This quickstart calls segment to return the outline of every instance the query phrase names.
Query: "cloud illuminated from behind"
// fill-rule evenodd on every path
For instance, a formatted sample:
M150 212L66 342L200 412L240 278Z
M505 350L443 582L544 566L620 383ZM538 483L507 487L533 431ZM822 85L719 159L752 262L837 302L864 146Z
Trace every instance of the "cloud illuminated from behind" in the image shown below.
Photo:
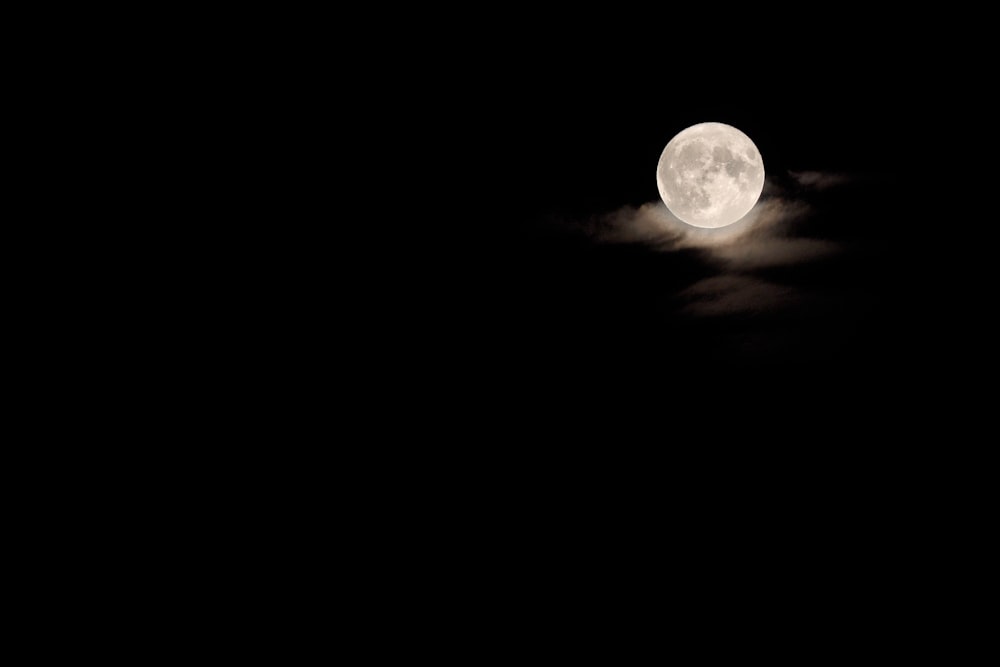
M694 250L714 273L691 284L674 295L682 305L681 312L700 318L722 316L753 316L795 308L810 297L800 287L781 284L761 272L773 268L803 265L836 256L845 249L831 240L811 236L809 224L813 212L807 194L845 183L849 180L846 175L817 172L789 173L790 181L784 181L790 188L768 180L763 196L746 216L732 225L719 228L701 228L688 225L672 214L661 200L635 207L627 206L590 220L584 226L585 232L597 243L639 243L666 254L683 250Z
M589 235L601 243L643 243L665 252L688 248L701 250L711 260L730 269L748 269L791 264L814 260L838 252L839 246L833 242L801 236L802 222L807 219L811 209L805 202L774 194L761 200L744 218L729 226L718 228L701 228L688 225L672 214L662 202L651 202L638 207L625 207L595 219L586 227Z

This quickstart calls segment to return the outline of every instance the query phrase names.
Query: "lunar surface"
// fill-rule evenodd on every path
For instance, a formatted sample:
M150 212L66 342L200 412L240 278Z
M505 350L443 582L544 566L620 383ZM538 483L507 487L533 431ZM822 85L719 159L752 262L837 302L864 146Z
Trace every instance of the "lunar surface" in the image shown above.
M759 152L750 138L738 129L724 123L708 122L691 126L674 136L663 150L657 168L657 183L660 195L669 210L683 222L697 227L712 228L727 226L741 219L754 207L762 191L764 182L764 166Z

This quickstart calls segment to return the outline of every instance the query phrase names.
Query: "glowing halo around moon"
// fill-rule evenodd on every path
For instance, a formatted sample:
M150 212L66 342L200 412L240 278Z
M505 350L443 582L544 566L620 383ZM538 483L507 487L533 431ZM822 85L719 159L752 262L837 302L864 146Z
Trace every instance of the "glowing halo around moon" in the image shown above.
M763 189L765 172L760 152L748 136L736 128L723 123L705 122L684 129L670 140L661 154L657 168L657 184L660 195L670 212L683 222L695 227L708 228L726 227L742 219L756 204Z

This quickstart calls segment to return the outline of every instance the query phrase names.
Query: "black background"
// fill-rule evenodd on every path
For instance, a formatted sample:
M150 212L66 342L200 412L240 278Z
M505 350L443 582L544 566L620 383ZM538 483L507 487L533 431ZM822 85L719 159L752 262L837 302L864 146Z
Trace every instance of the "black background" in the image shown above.
M667 11L634 13L499 9L474 15L387 12L361 29L349 20L294 20L289 31L244 31L253 49L220 42L221 64L182 81L183 95L148 102L165 117L137 124L135 151L158 158L172 151L149 145L176 142L155 197L147 195L160 174L137 169L124 181L135 212L106 246L146 270L152 255L164 258L155 289L133 284L101 348L80 347L92 371L76 375L82 393L94 395L92 378L109 381L100 348L124 355L126 374L109 379L127 399L107 401L78 420L58 410L45 418L85 429L94 418L167 443L138 465L144 446L101 467L140 486L159 474L169 480L159 500L171 516L184 503L193 515L169 572L184 561L203 574L212 539L240 545L216 569L229 576L263 553L262 571L310 597L319 580L358 581L375 614L397 613L414 626L435 603L459 611L502 600L519 620L538 610L540 596L575 607L595 573L633 590L668 588L697 571L753 601L769 598L760 576L847 586L852 619L869 577L905 605L926 572L910 555L984 534L973 510L986 504L979 453L986 440L975 418L989 417L981 382L991 379L979 316L990 312L988 244L977 234L991 222L968 160L992 139L978 121L985 115L959 80L961 53L942 53L949 25L908 15L878 19L841 6L746 18L720 7L700 16ZM703 120L728 122L751 136L776 180L792 169L879 175L815 199L814 230L846 250L832 263L799 263L771 279L838 297L839 311L803 305L786 320L729 318L695 322L671 307L670 295L713 274L697 252L660 252L642 244L604 244L570 232L577 220L656 200L655 160L673 134ZM722 342L749 333L766 341L772 331L793 332L793 346L736 349ZM92 313L57 330L59 346L100 316ZM256 571L233 582L242 595L257 596ZM138 271L109 271L109 284L130 283ZM148 207L167 209L160 225L141 221ZM245 77L249 96L229 92L235 77ZM137 504L115 490L112 504ZM137 524L159 526L144 513Z
M440 516L444 540L454 527L491 554L498 539L557 555L553 568L571 567L575 551L641 553L647 544L671 543L668 526L711 544L717 528L774 544L794 534L821 544L831 535L881 552L952 520L981 493L972 463L979 454L968 418L982 409L960 378L981 365L982 335L974 323L979 293L966 278L966 266L982 266L967 236L968 155L977 149L961 128L972 98L952 74L959 55L945 60L927 25L832 8L809 17L650 17L613 21L606 14L578 23L521 17L491 22L489 30L461 29L433 55L404 70L405 92L394 96L392 168L415 178L413 190L390 197L387 218L401 217L399 235L377 249L394 246L376 352L364 358L369 390L375 425L412 434L382 459L413 499L433 499L401 514L422 526L411 535L419 542ZM834 263L799 263L772 278L786 284L840 297L836 311L801 306L784 321L732 318L694 324L663 305L665 296L711 274L696 253L661 253L641 244L602 244L566 232L559 224L657 200L655 165L665 143L681 129L702 121L722 121L746 131L761 150L769 176L782 183L791 169L858 174L857 183L812 200L814 230L846 249ZM748 332L766 340L772 327L795 332L795 345L732 352L718 341Z
M882 19L841 7L816 9L811 16L635 14L559 15L554 20L510 9L479 17L421 17L409 31L406 16L364 46L326 53L286 86L307 96L290 110L321 122L281 127L304 159L275 165L293 186L260 229L282 226L283 240L248 258L269 309L253 303L255 345L235 360L248 387L269 399L245 424L274 417L274 435L260 450L261 477L244 476L266 498L292 506L273 518L291 533L325 536L326 526L357 523L361 540L346 539L392 588L446 579L512 585L549 579L578 592L586 563L605 558L620 572L638 555L642 572L680 553L682 575L701 566L724 573L734 553L752 568L786 538L799 543L805 561L824 553L863 569L879 551L888 570L936 526L960 533L983 488L975 483L977 442L970 418L984 413L964 377L982 372L983 331L975 326L982 290L971 288L965 267L983 267L967 231L986 219L966 216L969 156L982 141L964 122L975 106L953 72L962 57L941 58L941 26L903 16ZM834 262L798 263L770 279L836 297L838 310L802 305L785 319L733 318L694 322L670 307L669 296L713 274L697 252L660 252L643 244L607 244L568 232L578 220L657 200L654 174L659 153L676 132L701 121L726 122L746 132L760 148L769 177L782 181L792 169L875 175L813 199L812 230L845 250ZM773 330L795 344L733 350L725 341L749 333L765 343ZM239 330L218 346L232 354L247 334ZM258 354L274 367L261 374ZM303 206L299 193L320 195ZM425 589L412 599L436 599Z
M289 388L298 411L328 408L362 422L395 476L415 471L469 486L447 497L465 499L513 480L531 494L590 496L584 486L655 493L660 479L754 472L794 480L799 492L846 475L872 490L903 460L921 470L949 458L939 444L964 440L968 423L961 415L977 410L960 376L978 367L983 333L974 324L978 294L961 275L967 265L981 267L968 234L968 160L978 141L966 128L981 112L955 72L966 59L960 51L944 52L939 36L950 28L918 16L877 18L842 6L804 16L650 14L541 15L509 9L486 17L442 18L433 30L403 30L404 16L360 51L341 41L285 85L306 92L302 112L322 121L302 132L290 121L288 142L306 154L300 170L289 164L298 191L319 193L320 206L299 212L293 195L277 219L306 232L268 253L295 287L273 295L279 315L263 324L292 337L279 363L304 377ZM839 298L837 311L804 305L786 320L733 318L693 323L669 307L669 296L712 274L698 253L659 252L642 244L601 244L564 230L578 220L658 200L654 171L661 150L676 132L701 121L726 122L746 132L760 148L768 175L780 181L793 169L877 176L815 199L814 230L846 250L835 262L797 264L772 279ZM748 332L765 346L737 351L717 343ZM765 344L774 326L794 334L791 346Z
M325 243L309 247L324 278L311 284L333 287L333 313L318 312L319 330L356 341L331 353L373 405L394 404L394 423L434 429L445 440L544 441L554 447L582 441L606 443L645 437L674 451L692 451L685 443L708 422L720 431L705 436L717 442L884 439L907 443L915 432L951 439L964 422L953 417L968 398L961 375L982 365L981 276L986 265L971 235L984 218L971 190L979 94L954 74L975 56L943 47L940 37L958 28L939 17L878 16L841 6L801 16L603 13L549 18L513 10L393 41L380 42L393 59L336 59L325 108L349 112L347 122L330 122L329 166L371 182L364 192L323 182L337 221L330 229L337 250L327 259ZM815 232L847 249L835 263L795 265L774 278L785 284L841 296L839 311L802 309L777 326L798 332L793 345L734 353L716 342L746 332L765 342L772 322L730 318L693 325L662 305L664 298L711 274L696 253L658 253L642 244L601 244L562 232L560 225L657 200L655 165L665 143L681 129L708 119L732 124L747 133L761 149L768 175L780 182L791 169L875 175L813 201ZM346 304L360 306L363 317L346 317Z
M931 66L936 54L897 27L848 15L800 25L725 22L718 30L703 30L704 18L674 19L690 28L665 30L607 23L592 17L582 25L513 26L498 39L478 38L420 68L421 82L434 81L434 95L421 86L424 112L407 133L414 152L436 155L429 186L420 178L419 206L437 232L419 274L435 278L414 313L428 335L421 338L443 373L454 369L460 381L490 392L497 390L538 402L619 401L620 396L683 401L686 395L744 395L751 404L770 394L790 400L852 393L880 405L896 390L912 391L914 377L943 372L953 351L934 337L948 333L944 280L954 265L950 238L940 230L948 203L934 189L949 192L950 164L960 162L944 137L934 136L931 100L957 96L956 83ZM751 136L762 152L769 177L787 186L788 171L814 170L858 175L863 184L818 202L817 229L851 250L850 259L832 267L800 266L779 277L784 282L846 293L847 304L838 313L808 318L795 349L718 355L713 342L738 327L758 327L765 337L767 323L725 320L695 331L659 307L665 295L706 276L697 258L683 253L659 254L641 244L607 245L560 233L553 220L570 223L658 199L653 172L661 149L683 128L708 119L732 124Z

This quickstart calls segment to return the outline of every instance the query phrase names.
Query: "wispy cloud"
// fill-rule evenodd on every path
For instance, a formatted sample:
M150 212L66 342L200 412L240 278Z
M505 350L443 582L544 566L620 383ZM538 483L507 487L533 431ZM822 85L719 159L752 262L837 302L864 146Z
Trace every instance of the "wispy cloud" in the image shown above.
M681 300L687 302L681 311L691 314L708 316L756 313L772 311L799 303L803 297L797 290L749 276L738 274L723 274L701 280L680 292L678 296Z
M785 223L808 212L808 207L801 203L775 196L760 201L745 217L731 225L718 228L703 228L691 226L675 217L662 202L651 202L638 207L627 206L607 214L592 219L584 225L585 231L598 242L620 243L647 243L663 250L670 250L682 247L689 248L709 248L743 240L749 237L760 237L772 234Z
M788 174L800 187L819 190L823 190L848 183L852 178L847 174L831 172L809 171L789 171Z
M758 315L797 307L813 297L798 286L777 282L771 269L800 266L833 258L845 251L845 246L819 234L811 235L810 223L814 219L809 192L848 182L848 175L819 172L793 172L786 178L767 183L764 195L744 218L729 226L711 229L691 226L678 219L660 200L637 206L627 206L569 226L599 244L640 244L666 255L683 251L701 261L701 276L694 275L691 283L670 295L680 306L679 313L696 317L710 317L728 315Z
M811 361L850 360L862 347L861 336L870 333L892 282L872 284L869 278L885 276L884 269L875 265L880 256L857 231L878 217L862 207L871 201L867 178L817 172L776 173L752 211L734 225L714 229L694 228L675 217L660 200L621 208L583 220L549 219L548 238L573 237L564 246L573 260L538 272L545 277L558 275L558 298L550 299L575 316L553 315L578 337L598 348L606 344L610 355L640 340L662 340L690 352L695 364L704 359L724 364L790 362L797 366ZM834 192L820 192L835 185L842 187Z
M741 270L808 262L837 252L840 246L830 241L803 236L803 223L810 215L810 207L803 201L780 194L780 188L771 186L771 195L761 200L744 218L729 226L711 229L694 227L676 218L662 202L651 202L638 207L625 207L589 221L585 226L586 232L598 242L615 243L643 243L665 252L686 248L701 250L708 259L721 266Z
M710 256L729 269L749 270L806 263L834 255L841 250L841 246L833 242L821 239L772 237L758 239L741 246L730 244L713 248Z

